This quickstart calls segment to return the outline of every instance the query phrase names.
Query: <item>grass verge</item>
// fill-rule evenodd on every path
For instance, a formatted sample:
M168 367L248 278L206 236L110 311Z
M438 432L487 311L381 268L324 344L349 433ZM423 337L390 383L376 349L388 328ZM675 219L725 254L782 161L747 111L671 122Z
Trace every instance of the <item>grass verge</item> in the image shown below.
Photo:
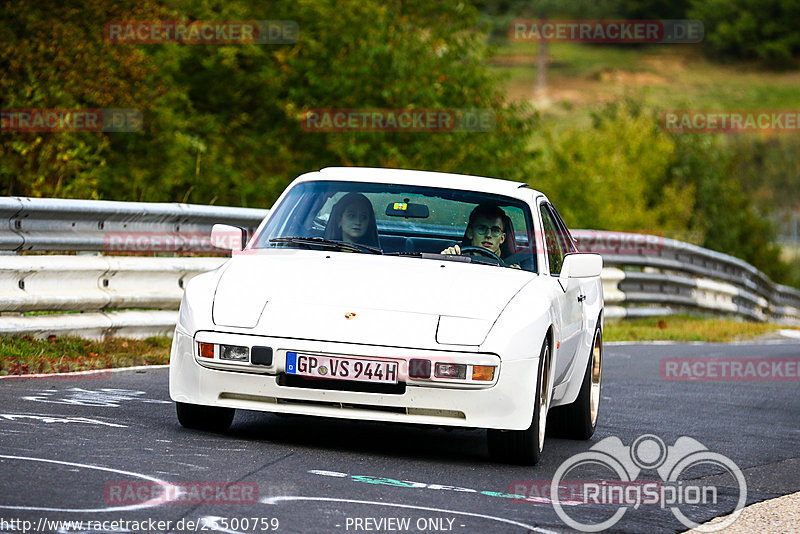
M0 337L0 376L68 372L147 365L168 364L171 338L157 337L141 340L114 338L103 341L94 341L71 337L38 340L26 337ZM676 316L636 319L605 323L604 341L685 341L727 342L748 339L772 332L785 327L776 324L747 322L730 319L704 318L682 315Z
M787 327L772 323L760 323L721 318L706 318L683 315L674 316L633 319L617 322L605 322L604 341L684 341L727 342L745 340L766 334Z
M740 63L729 65L716 63L704 58L698 45L609 46L568 43L553 43L549 46L548 99L535 96L537 44L499 40L489 68L511 99L530 101L543 111L543 117L559 124L578 125L591 123L591 113L600 105L629 98L655 109L736 110L754 109L758 110L791 109L796 108L800 71L767 71L754 64Z
M119 338L113 338L102 341L95 341L72 337L64 337L39 340L25 337L0 337L0 376L80 371L146 365L165 364L169 362L170 337L155 337L142 340Z

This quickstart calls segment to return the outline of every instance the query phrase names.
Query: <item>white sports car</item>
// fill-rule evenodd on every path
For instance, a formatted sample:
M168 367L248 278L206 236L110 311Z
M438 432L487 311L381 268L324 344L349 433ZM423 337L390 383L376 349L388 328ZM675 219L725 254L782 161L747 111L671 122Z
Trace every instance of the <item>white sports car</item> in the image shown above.
M545 195L521 183L480 177L419 171L359 168L328 168L300 176L285 190L245 247L242 229L216 224L211 234L216 243L232 242L233 257L217 270L194 277L185 289L171 351L170 390L182 426L223 432L230 426L236 409L378 421L487 429L490 455L501 461L534 465L541 456L547 426L561 436L587 440L596 428L600 392L603 316L602 257L579 252L565 224Z

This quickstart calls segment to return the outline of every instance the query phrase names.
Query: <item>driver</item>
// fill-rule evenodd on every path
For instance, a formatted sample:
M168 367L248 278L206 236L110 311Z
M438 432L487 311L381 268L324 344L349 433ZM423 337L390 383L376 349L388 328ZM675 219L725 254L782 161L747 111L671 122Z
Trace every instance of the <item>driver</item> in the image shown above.
M465 234L460 245L456 244L443 250L440 254L461 255L461 247L471 246L483 248L498 256L502 259L511 256L515 251L513 233L509 231L511 226L509 218L499 206L491 204L480 204L471 212Z

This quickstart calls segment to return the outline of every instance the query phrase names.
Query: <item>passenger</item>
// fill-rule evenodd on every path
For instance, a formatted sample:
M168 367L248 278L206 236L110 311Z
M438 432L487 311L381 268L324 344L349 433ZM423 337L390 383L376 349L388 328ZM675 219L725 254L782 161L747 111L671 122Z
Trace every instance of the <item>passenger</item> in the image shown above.
M491 204L482 204L474 208L470 215L464 237L461 243L447 248L440 253L460 256L462 247L470 246L483 248L493 253L503 259L508 258L516 252L516 244L510 218L498 206ZM516 264L511 266L519 268Z
M375 214L371 203L367 197L362 194L351 192L342 197L332 208L324 237L333 240L375 247L379 247L379 242Z

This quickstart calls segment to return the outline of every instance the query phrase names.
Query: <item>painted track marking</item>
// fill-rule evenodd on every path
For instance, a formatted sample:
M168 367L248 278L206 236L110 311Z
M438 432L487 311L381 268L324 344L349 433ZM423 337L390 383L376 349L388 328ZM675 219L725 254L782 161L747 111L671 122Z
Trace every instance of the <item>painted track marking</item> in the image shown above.
M7 455L0 455L0 458L48 463L104 471L146 480L153 482L163 487L167 496L170 488L176 488L172 484L150 476L138 473L111 468L71 462L38 458ZM169 501L159 497L145 502L126 506L90 509L72 509L41 507L21 506L4 505L0 504L0 509L78 513L102 513L109 512L130 511L153 507Z
M4 420L11 421L30 419L46 423L78 423L95 425L99 425L118 428L129 428L125 425L111 423L89 418L57 415L25 414L14 414L0 413L0 421Z
M318 501L373 505L421 510L428 511L461 515L487 519L525 528L531 531L546 534L558 534L557 532L530 525L512 520L478 513L460 511L397 503L391 503L375 501L320 497L298 496L276 496L261 500L262 503L276 505L283 501Z

